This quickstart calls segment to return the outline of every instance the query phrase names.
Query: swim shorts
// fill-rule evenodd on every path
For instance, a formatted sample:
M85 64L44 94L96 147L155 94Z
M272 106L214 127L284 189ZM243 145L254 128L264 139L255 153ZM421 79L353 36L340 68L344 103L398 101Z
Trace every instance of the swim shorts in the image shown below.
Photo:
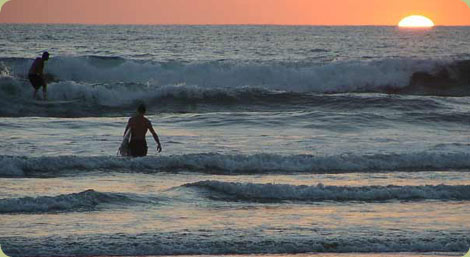
M38 89L46 85L44 79L40 76L36 74L30 74L28 77L30 82L32 85L34 89Z
M129 144L129 150L130 156L135 157L142 157L147 155L148 148L145 140L131 140Z

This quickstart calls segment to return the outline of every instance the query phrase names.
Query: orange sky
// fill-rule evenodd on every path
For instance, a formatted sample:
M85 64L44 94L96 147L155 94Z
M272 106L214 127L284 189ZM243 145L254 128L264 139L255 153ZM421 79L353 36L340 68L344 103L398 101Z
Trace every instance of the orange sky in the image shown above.
M425 15L430 18L438 25L470 25L470 9L462 0L292 0L13 0L5 4L0 14L0 23L73 23L96 24L275 24L298 25L396 25L403 16L414 14Z

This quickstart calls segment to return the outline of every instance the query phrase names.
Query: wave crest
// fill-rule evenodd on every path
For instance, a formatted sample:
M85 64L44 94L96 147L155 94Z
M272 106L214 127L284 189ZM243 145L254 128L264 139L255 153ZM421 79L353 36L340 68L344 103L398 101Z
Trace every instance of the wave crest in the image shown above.
M31 60L19 58L0 58L0 102L5 108L0 109L0 116L36 115L55 116L76 116L97 115L99 109L103 107L105 112L125 109L139 101L156 102L161 107L167 105L178 105L187 106L195 103L212 104L230 104L241 105L276 101L283 97L292 100L282 102L295 104L309 94L342 93L360 92L431 95L470 96L470 61L457 62L434 60L390 59L378 61L361 61L337 62L328 64L308 63L237 63L224 61L203 63L163 63L131 60L118 57L101 57L97 56L69 57L60 56L51 59L47 66L47 72L52 73L49 77L49 99L58 101L81 100L73 104L47 107L34 105L31 101L31 88L26 76Z
M56 196L51 196L29 197L10 199L0 199L0 214L21 213L40 213L59 212L82 211L89 211L94 209L101 204L119 204L131 201L131 199L123 194L111 193L102 193L90 189L79 193L67 194Z
M114 85L118 83L148 84L158 86L176 85L181 84L197 86L203 88L218 88L259 87L269 90L275 90L304 93L306 92L323 93L360 92L383 92L407 87L411 84L424 84L432 82L440 83L449 80L468 82L468 72L470 68L470 61L457 61L398 59L388 59L377 61L359 61L337 62L327 64L313 63L245 63L225 61L194 63L177 62L163 63L131 60L118 57L104 57L94 56L72 57L60 56L51 59L47 66L47 71L52 74L55 81L72 81L85 84L103 84ZM8 74L18 77L25 77L30 64L31 60L19 58L0 58L2 70L9 70Z
M359 172L408 171L463 169L470 169L470 154L465 152L453 153L421 152L417 153L361 155L337 155L331 156L291 155L287 156L272 154L234 155L226 155L215 153L178 155L130 159L115 157L81 157L73 156L51 157L22 157L0 156L0 166L4 167L0 172L0 177L16 177L44 175L49 176L60 176L60 173L75 170L89 171L98 170L108 170L130 172L153 172L183 170L222 174L252 174L275 173L288 173L292 172L303 173L336 173Z
M212 198L251 201L376 201L399 200L470 200L470 186L455 186L441 185L433 186L429 185L423 186L370 186L358 187L336 186L325 186L321 184L314 186L299 186L275 184L263 184L243 183L212 181L202 181L184 185L187 187L202 188L219 194L208 196Z

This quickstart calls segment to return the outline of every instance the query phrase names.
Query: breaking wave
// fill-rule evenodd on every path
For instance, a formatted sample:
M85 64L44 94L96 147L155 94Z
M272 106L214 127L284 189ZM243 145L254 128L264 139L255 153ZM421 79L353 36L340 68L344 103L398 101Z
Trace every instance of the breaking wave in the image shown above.
M47 72L53 75L53 81L73 81L78 83L99 84L134 83L146 83L155 84L160 86L180 84L195 85L205 88L234 88L242 86L259 86L267 89L300 92L349 92L367 88L372 89L382 86L406 86L414 72L432 71L441 62L433 61L394 59L380 61L362 62L340 62L323 65L316 63L273 63L269 64L257 63L242 63L225 61L196 63L177 62L163 63L144 61L129 60L118 57L99 57L95 56L73 57L63 57L52 58L47 65ZM4 58L0 60L3 65L3 73L18 77L24 77L32 60L17 58Z
M49 100L78 100L73 104L60 107L66 111L52 110L46 112L43 107L32 104L30 100L32 91L26 76L31 60L19 58L0 58L0 103L11 108L2 108L0 115L7 116L40 114L47 115L64 115L68 114L78 116L96 112L97 107L105 108L104 111L111 111L115 108L126 108L138 101L146 101L150 103L187 105L196 103L235 104L243 104L261 101L277 101L279 96L288 98L292 96L298 97L308 94L365 92L408 94L470 96L470 61L450 62L428 60L392 59L377 61L336 62L328 64L306 63L274 63L270 64L256 63L213 62L203 63L162 63L131 60L115 57L84 56L86 57L55 57L48 63L47 70L50 74Z
M329 156L297 155L284 156L272 154L228 155L213 153L177 155L131 159L115 157L79 157L73 156L51 157L22 157L0 156L0 177L49 176L60 176L62 172L74 170L89 171L103 170L129 172L139 172L154 173L164 171L173 171L182 170L202 172L214 174L252 174L275 173L336 173L359 172L408 171L416 171L462 169L470 169L470 154L465 152L457 153L443 153L422 152L418 153L359 155L350 154Z
M263 184L243 183L212 181L203 181L184 185L187 187L206 189L212 193L208 197L218 199L253 201L337 201L376 201L399 200L470 200L470 186L455 186L441 185L433 186L429 185L423 186L371 186L357 187L335 186L327 186L320 184L316 186L299 186L275 184Z
M25 213L38 213L61 212L67 212L88 211L93 210L102 204L120 204L129 203L137 200L136 198L124 194L114 193L104 193L95 191L90 189L79 193L67 194L56 196L51 196L29 197L10 199L0 199L0 214ZM142 199L138 201L143 201Z

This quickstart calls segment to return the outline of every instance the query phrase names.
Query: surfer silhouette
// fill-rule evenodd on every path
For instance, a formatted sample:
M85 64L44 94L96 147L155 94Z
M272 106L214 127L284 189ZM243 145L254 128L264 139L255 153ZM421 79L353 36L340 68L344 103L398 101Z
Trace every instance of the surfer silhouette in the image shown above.
M130 129L130 141L128 147L128 155L134 157L142 157L147 155L148 148L145 137L146 137L146 133L150 130L157 145L157 151L160 152L162 151L162 147L159 138L152 125L150 121L144 116L146 112L146 107L144 104L140 104L137 110L137 114L129 119L128 123L124 132L125 137Z
M47 100L47 86L44 75L44 70L45 62L50 59L49 58L49 54L48 52L44 52L41 57L36 58L31 67L29 71L28 76L30 82L34 89L33 98L33 99L37 99L37 93L40 88L43 87L43 100Z

